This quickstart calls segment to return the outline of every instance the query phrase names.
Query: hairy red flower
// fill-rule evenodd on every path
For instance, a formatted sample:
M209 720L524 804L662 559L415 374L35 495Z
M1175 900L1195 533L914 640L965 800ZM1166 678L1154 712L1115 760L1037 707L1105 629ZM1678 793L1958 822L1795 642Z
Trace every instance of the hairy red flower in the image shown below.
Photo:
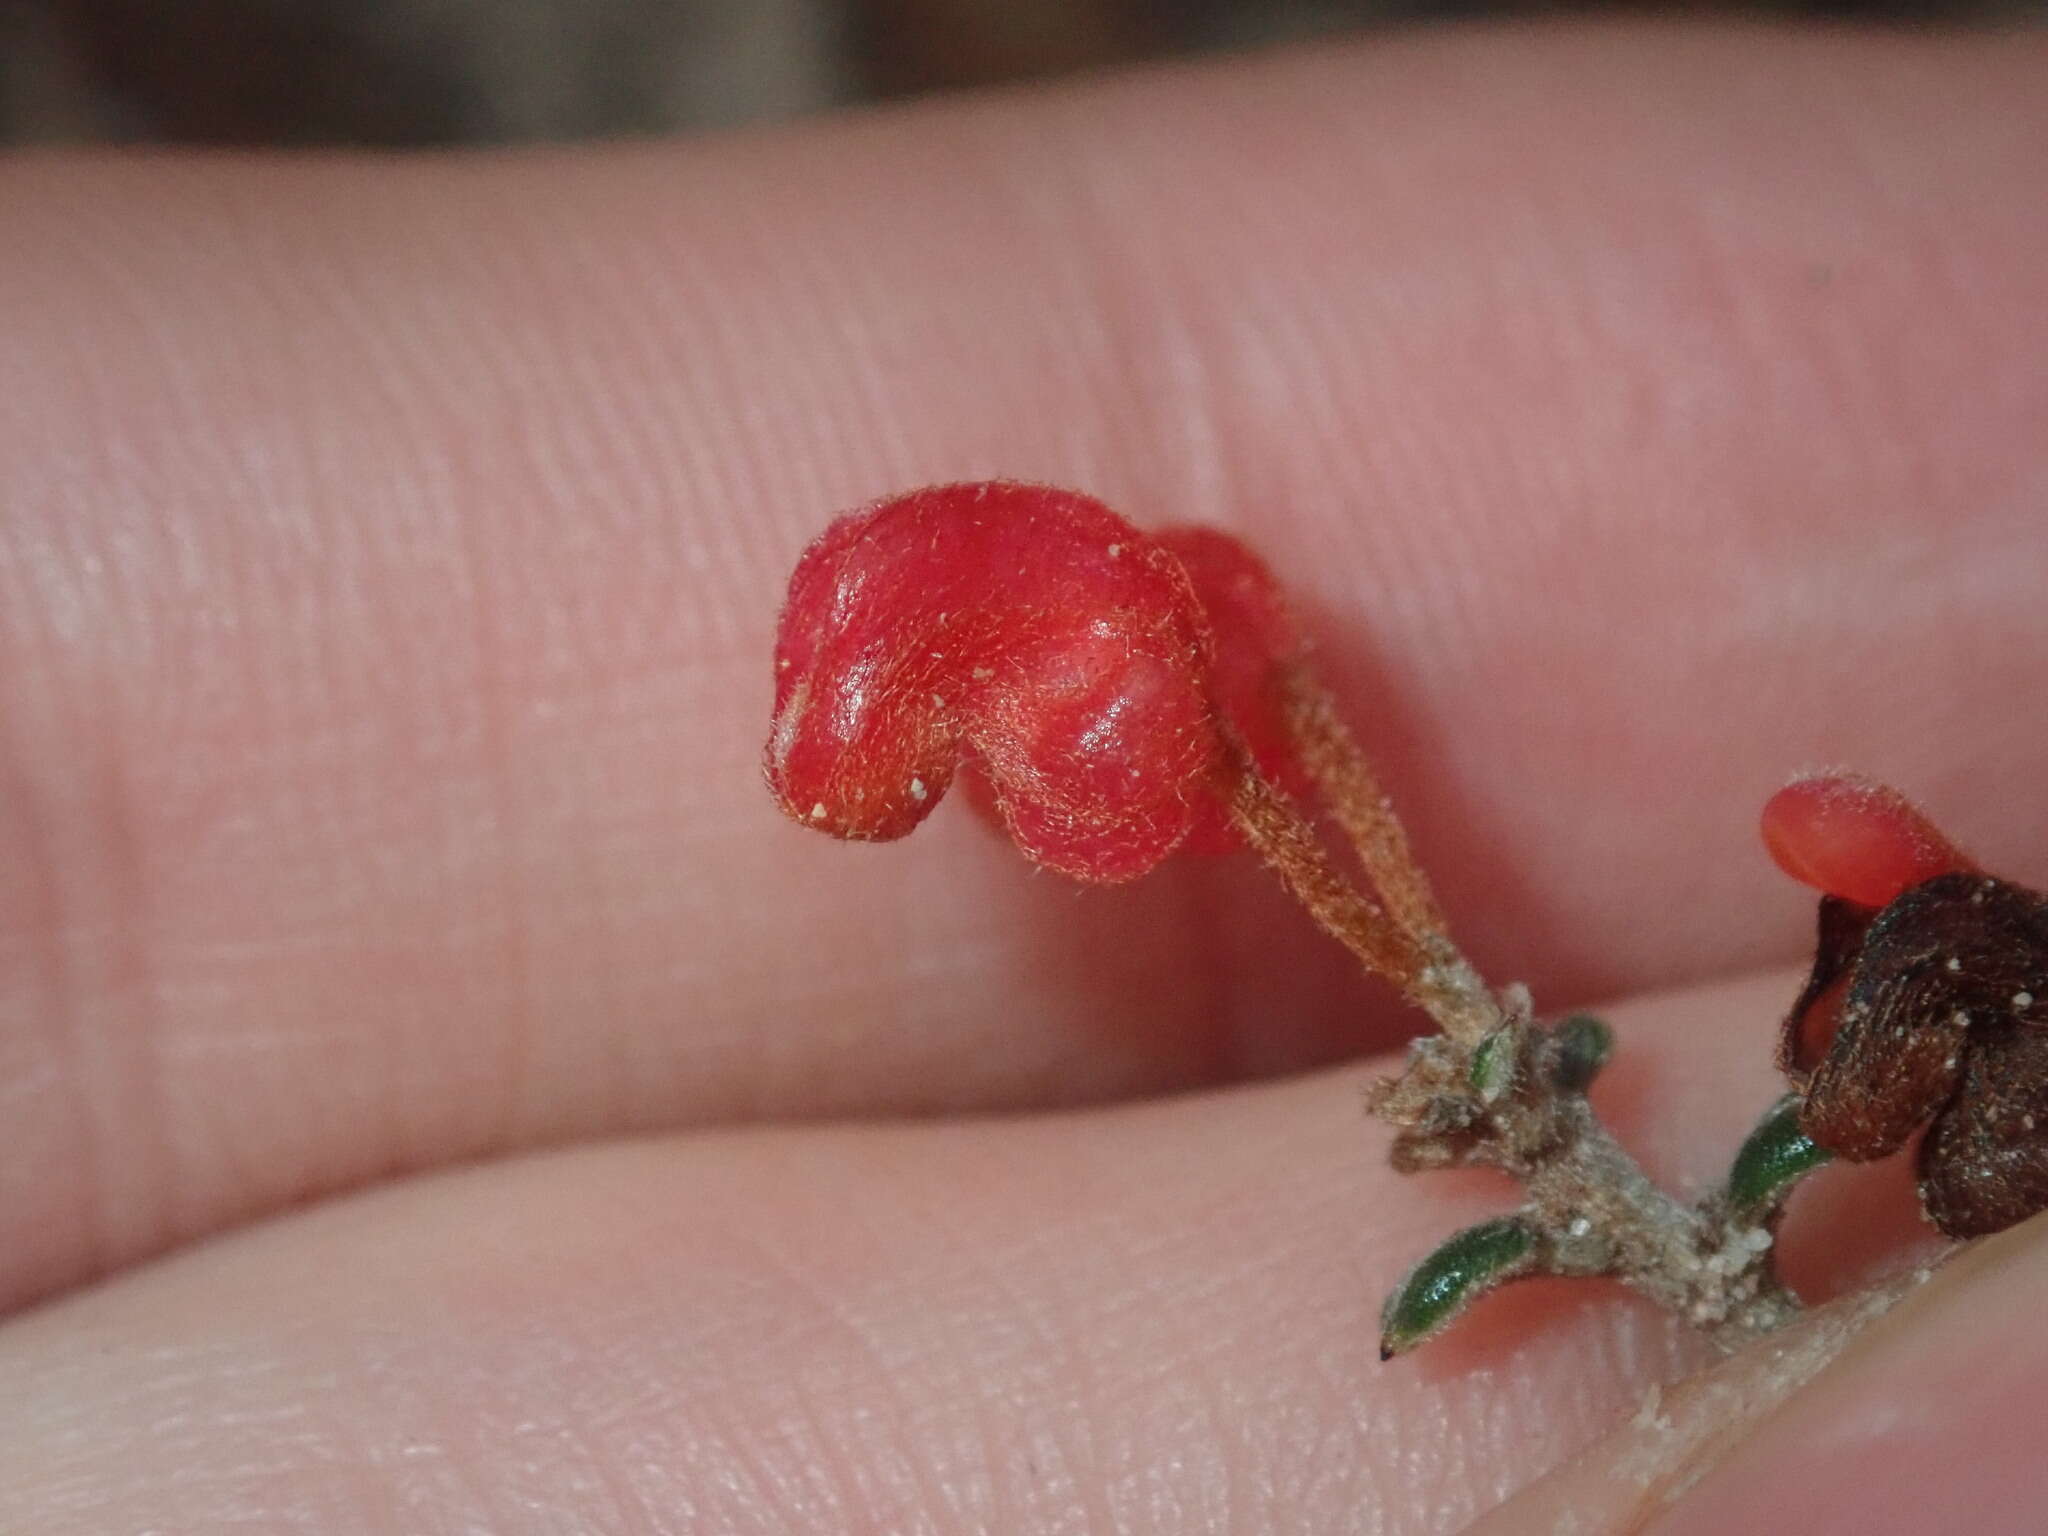
M1976 868L1903 794L1876 781L1855 775L1823 774L1796 779L1772 796L1762 812L1761 831L1772 857L1787 874L1824 892L1865 907L1884 907L1908 889L1940 875Z
M836 520L804 554L793 575L777 638L775 715L766 755L767 778L784 810L798 820L844 838L881 840L904 836L938 803L965 752L985 766L1009 832L1034 861L1081 879L1122 880L1144 873L1171 852L1203 815L1228 761L1211 691L1212 641L1181 560L1093 498L1047 486L993 482L934 487L887 499Z

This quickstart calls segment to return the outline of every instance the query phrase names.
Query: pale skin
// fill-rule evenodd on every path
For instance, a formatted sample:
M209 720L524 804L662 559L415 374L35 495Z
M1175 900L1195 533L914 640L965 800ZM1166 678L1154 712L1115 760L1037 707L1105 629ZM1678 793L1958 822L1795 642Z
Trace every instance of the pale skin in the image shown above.
M1452 1531L1515 1491L1492 1531L1631 1530L1669 1469L1527 1487L1704 1357L1682 1327L1600 1285L1544 1283L1499 1297L1411 1360L1376 1362L1378 1298L1428 1245L1512 1200L1481 1176L1395 1177L1359 1092L1405 1020L1248 862L1174 866L1133 889L1084 893L1030 873L959 805L898 847L846 848L778 820L757 775L775 602L796 551L835 509L918 482L1007 472L1086 486L1141 520L1216 520L1246 533L1294 588L1474 959L1551 1010L1602 1003L1621 1043L1595 1098L1654 1174L1709 1180L1772 1094L1771 1029L1793 993L1811 908L1755 847L1754 810L1793 768L1849 762L1904 786L2002 874L2048 878L2043 520L2048 499L2048 48L2043 42L1635 30L1400 40L804 126L751 139L472 161L20 159L0 179L0 1096L10 1148L0 1181L0 1528L29 1532L651 1533ZM1868 1328L1800 1392L1760 1355L1715 1470L1673 1504L1674 1529L1910 1530L2009 1529L2048 1494L2033 1425L2048 1382L2048 1244L2021 1228ZM1823 1293L1920 1245L1902 1169L1822 1177L1788 1223L1792 1278Z

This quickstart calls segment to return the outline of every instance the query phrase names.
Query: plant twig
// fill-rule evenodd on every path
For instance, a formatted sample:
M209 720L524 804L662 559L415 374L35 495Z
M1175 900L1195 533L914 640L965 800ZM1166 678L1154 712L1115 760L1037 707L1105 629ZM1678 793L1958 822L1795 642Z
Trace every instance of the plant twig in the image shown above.
M1728 1347L1778 1326L1796 1314L1800 1302L1778 1281L1774 1264L1775 1230L1784 1197L1808 1167L1780 1161L1776 1183L1764 1178L1738 1191L1732 1183L1689 1205L1659 1189L1601 1123L1584 1094L1583 1050L1574 1037L1602 1025L1576 1018L1545 1029L1520 1009L1476 1052L1442 1035L1416 1041L1404 1074L1375 1084L1368 1103L1375 1114L1398 1127L1391 1160L1403 1172L1464 1165L1497 1167L1524 1184L1524 1203L1514 1216L1529 1240L1510 1271L1471 1274L1468 1301L1500 1282L1531 1273L1611 1276L1659 1302ZM1382 1348L1388 1355L1406 1349L1453 1314L1446 1312L1418 1333L1405 1329L1397 1287Z
M1486 1290L1528 1274L1607 1276L1622 1280L1728 1346L1783 1324L1801 1305L1775 1274L1775 1227L1790 1185L1820 1159L1789 1118L1765 1122L1777 1161L1760 1154L1749 1161L1783 1177L1737 1193L1734 1182L1688 1204L1659 1189L1598 1119L1585 1092L1613 1046L1605 1025L1579 1016L1548 1028L1536 1022L1526 988L1490 989L1456 944L1379 781L1321 684L1301 665L1287 679L1287 719L1301 762L1362 865L1373 894L1363 893L1333 865L1304 815L1260 774L1242 748L1231 812L1240 830L1321 924L1431 1016L1439 1032L1413 1042L1404 1072L1373 1087L1368 1107L1397 1130L1390 1160L1403 1172L1464 1165L1496 1167L1524 1185L1524 1202L1514 1213L1457 1234L1421 1262L1389 1299L1381 1348L1387 1356L1412 1347Z

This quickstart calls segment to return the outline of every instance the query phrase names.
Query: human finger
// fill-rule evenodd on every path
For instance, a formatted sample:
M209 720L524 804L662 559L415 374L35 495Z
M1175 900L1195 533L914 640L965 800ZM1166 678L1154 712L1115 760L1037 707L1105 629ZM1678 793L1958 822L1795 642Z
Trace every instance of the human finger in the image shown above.
M57 1536L118 1530L311 1529L348 1536L478 1527L505 1536L586 1531L1031 1533L1087 1524L1132 1531L1453 1530L1631 1414L1645 1393L1703 1358L1687 1328L1604 1284L1527 1281L1481 1303L1450 1333L1388 1366L1377 1361L1377 1300L1406 1265L1452 1229L1511 1203L1500 1181L1468 1175L1395 1176L1358 1111L1358 1074L1346 1072L1118 1108L947 1123L758 1128L586 1148L411 1180L198 1246L0 1327L0 1525ZM1621 1050L1594 1095L1621 1136L1673 1188L1707 1187L1772 1087L1767 1029L1739 1027L1783 987L1779 976L1644 1002L1615 1015ZM1848 1279L1838 1244L1794 1257L1800 1282L1823 1293ZM1837 1188L1865 1223L1886 1219L1866 1189ZM1787 1233L1823 1213L1802 1193Z
M1983 854L2045 846L2039 715L2016 707L2048 660L2035 579L2043 408L2039 44L1630 30L1406 42L909 111L700 146L472 160L23 159L9 167L0 293L0 1073L16 1154L0 1177L0 1296L30 1296L244 1216L389 1172L550 1141L720 1120L1081 1102L1308 1064L1406 1027L1249 867L1179 868L1138 889L1075 895L950 813L904 848L847 851L776 821L757 779L772 612L790 560L831 509L911 481L1002 472L1085 483L1141 518L1214 518L1247 529L1296 589L1465 936L1493 975L1531 980L1547 1007L1793 953L1804 906L1747 848L1752 807L1789 766L1850 759L1922 793Z

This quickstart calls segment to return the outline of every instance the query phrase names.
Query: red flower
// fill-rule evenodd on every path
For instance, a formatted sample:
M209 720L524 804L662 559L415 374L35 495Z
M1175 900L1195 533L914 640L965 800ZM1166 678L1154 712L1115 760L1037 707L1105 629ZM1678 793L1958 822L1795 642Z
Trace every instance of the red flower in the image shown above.
M906 835L938 803L965 752L980 758L1012 836L1033 860L1083 880L1135 878L1167 856L1203 817L1228 761L1211 691L1212 639L1187 575L1176 556L1090 497L1049 487L1000 482L933 487L882 501L836 520L799 561L778 632L775 710L766 763L769 783L788 815L844 838L884 840Z
M903 837L931 811L964 761L981 770L1010 834L1033 861L1083 880L1117 881L1145 873L1187 840L1211 849L1248 841L1317 920L1368 966L1426 1002L1442 1002L1425 984L1433 959L1452 952L1424 877L1366 759L1307 670L1301 638L1266 567L1227 535L1192 528L1151 539L1089 496L1045 486L995 482L934 487L885 500L836 520L799 560L778 631L775 709L765 768L772 791L791 817L845 839ZM1355 848L1374 893L1362 892L1332 866L1313 826L1281 786L1312 790Z

